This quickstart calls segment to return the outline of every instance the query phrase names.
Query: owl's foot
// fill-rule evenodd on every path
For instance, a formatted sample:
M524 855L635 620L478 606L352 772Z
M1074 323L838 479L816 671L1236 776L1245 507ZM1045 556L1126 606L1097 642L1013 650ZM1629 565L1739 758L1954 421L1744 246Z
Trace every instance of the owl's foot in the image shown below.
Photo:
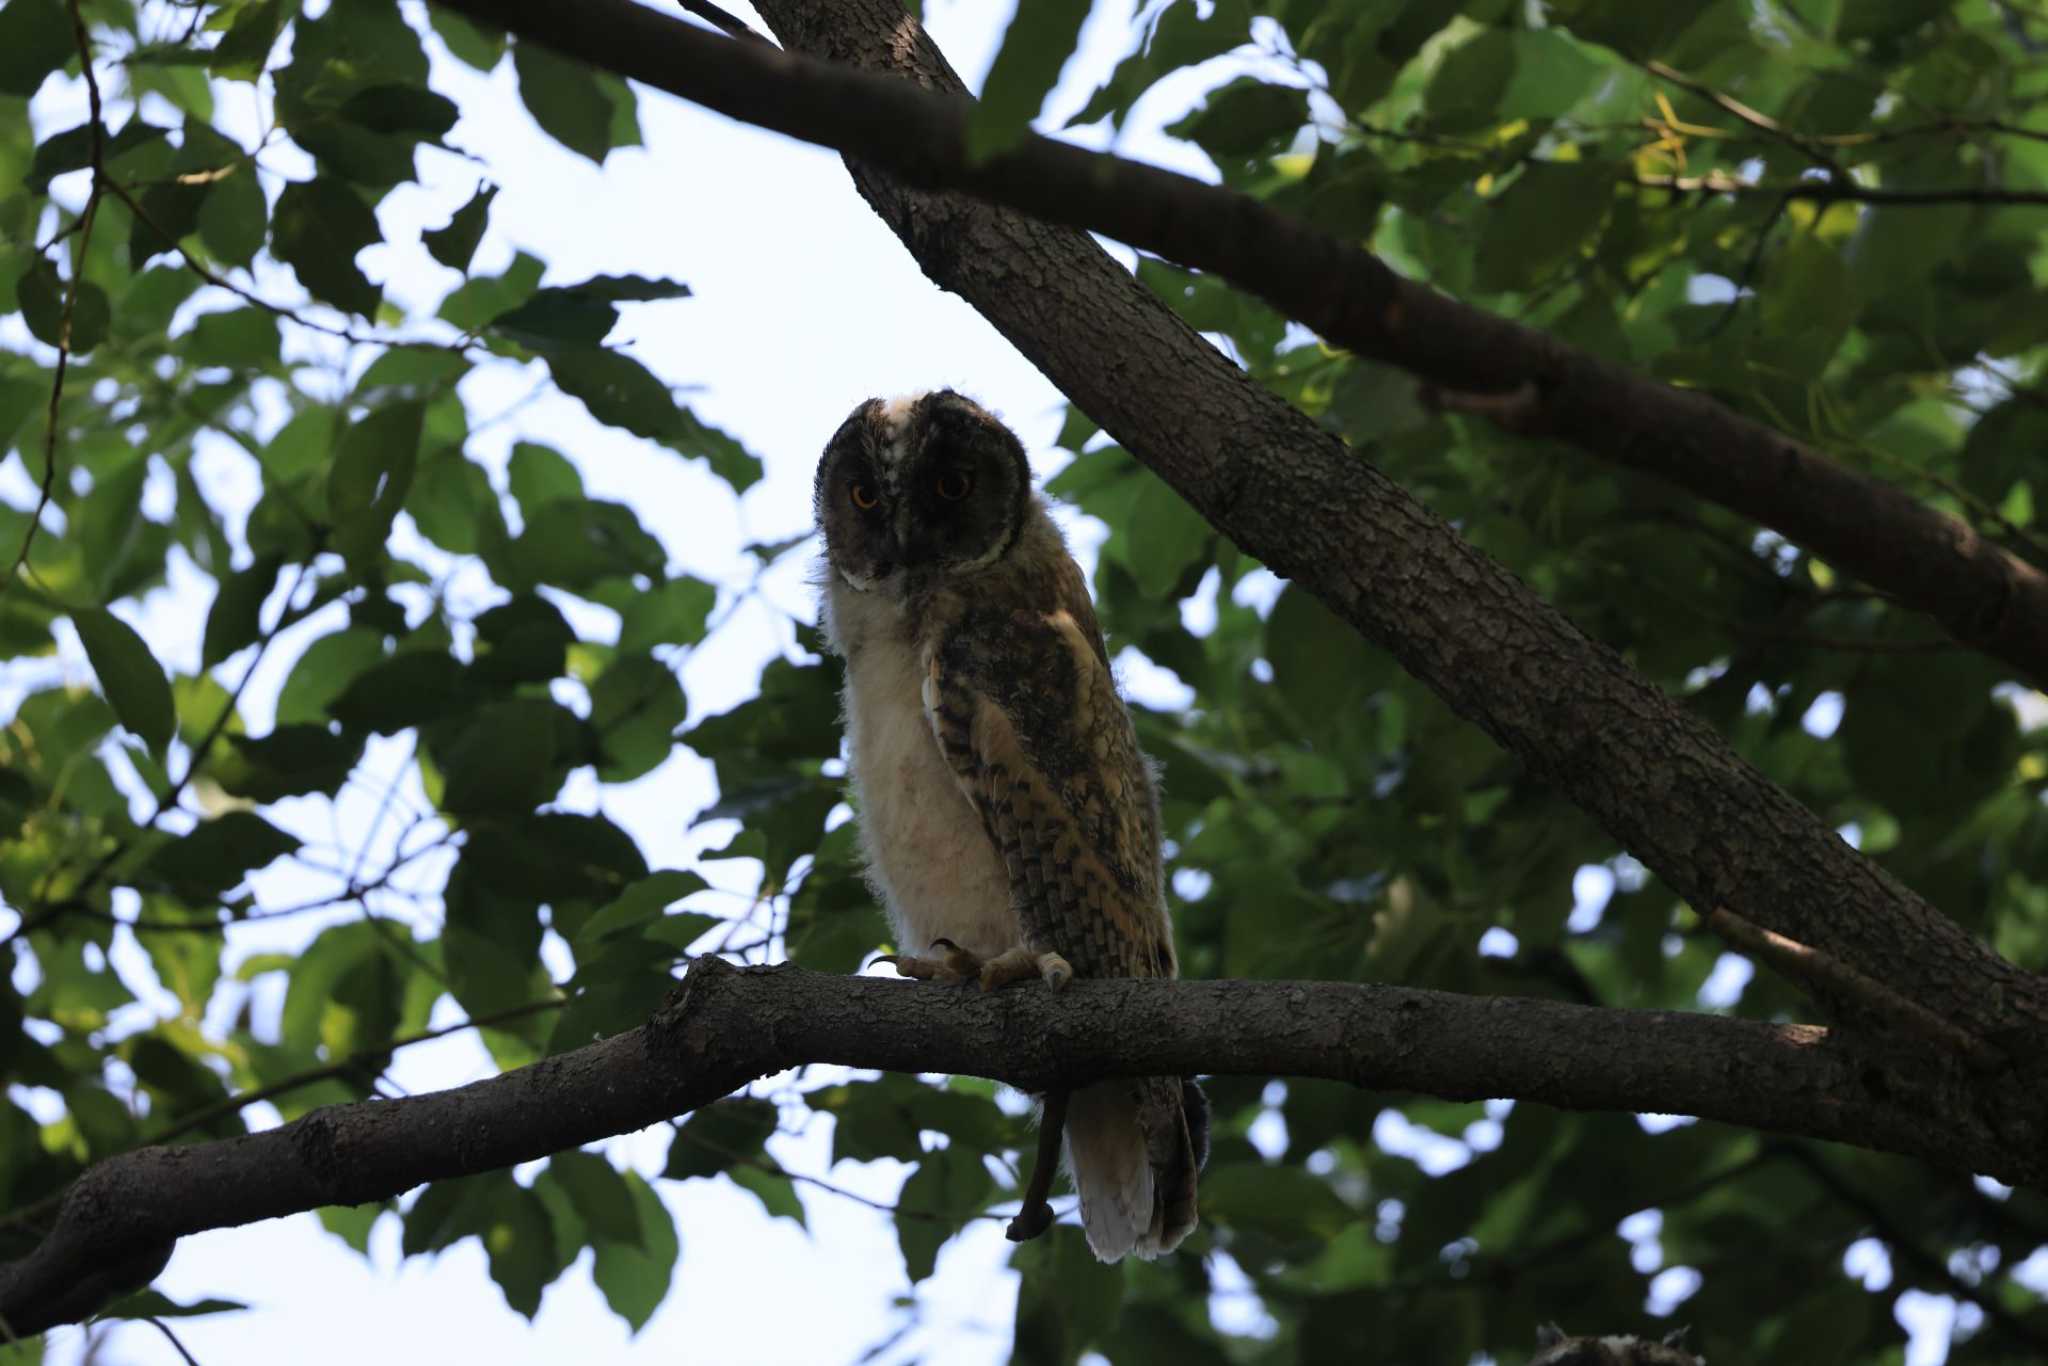
M983 961L979 970L979 983L983 991L996 989L1014 982L1034 978L1043 978L1049 988L1056 991L1064 988L1073 977L1072 967L1062 956L1054 952L1036 952L1018 945L991 959Z
M985 970L985 963L979 956L960 948L949 940L939 939L934 941L925 955L880 955L876 961L892 965L901 976L918 980L934 980L951 985L977 979Z

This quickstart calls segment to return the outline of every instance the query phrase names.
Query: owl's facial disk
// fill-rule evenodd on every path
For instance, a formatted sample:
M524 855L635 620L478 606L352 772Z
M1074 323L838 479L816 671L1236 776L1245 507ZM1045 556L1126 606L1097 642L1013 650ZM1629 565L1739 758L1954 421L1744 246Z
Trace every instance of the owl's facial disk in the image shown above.
M828 560L846 584L865 592L903 572L913 575L973 573L998 561L1014 543L1030 499L1029 469L1021 444L998 420L970 400L949 390L912 397L864 402L844 423L821 457L814 490L816 519L826 538Z

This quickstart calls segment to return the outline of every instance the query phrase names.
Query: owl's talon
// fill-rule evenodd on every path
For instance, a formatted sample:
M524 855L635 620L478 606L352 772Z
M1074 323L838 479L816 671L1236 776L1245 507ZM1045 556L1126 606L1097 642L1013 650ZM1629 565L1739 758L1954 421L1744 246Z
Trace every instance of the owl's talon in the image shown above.
M1063 990L1073 978L1073 968L1059 953L1048 952L1037 956L1036 968L1050 990L1057 991Z
M928 960L911 955L881 954L874 961L878 964L887 964L894 968L900 977L908 979L928 980L934 975L934 965Z
M934 941L925 955L880 954L875 961L892 965L901 976L917 980L929 980L952 984L978 979L985 971L984 960L971 952L960 948L950 940L940 939Z
M980 987L984 991L991 991L1038 975L1037 958L1027 949L1021 946L1014 946L1001 954L982 962L978 975Z

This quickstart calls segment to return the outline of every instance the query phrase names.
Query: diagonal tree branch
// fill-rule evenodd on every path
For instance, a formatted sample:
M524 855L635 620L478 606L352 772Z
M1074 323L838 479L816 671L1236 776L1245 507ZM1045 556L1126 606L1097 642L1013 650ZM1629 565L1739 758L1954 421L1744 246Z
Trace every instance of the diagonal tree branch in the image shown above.
M1723 741L1314 422L1247 378L1081 233L951 194L913 189L877 163L924 184L958 185L1272 286L1273 297L1329 334L1464 391L1536 385L1556 430L1637 466L1671 471L1732 506L1764 512L1844 566L1932 607L1949 596L1947 621L2002 657L2048 664L2048 581L1962 526L1698 395L1670 389L1396 277L1373 257L1277 217L1252 201L1156 170L1029 137L1015 150L969 166L962 152L967 103L752 44L733 44L624 0L589 0L571 9L534 0L437 0L450 7L729 114L874 159L850 163L857 186L937 283L964 296L1087 413L1245 551L1302 585L1581 807L1696 907L1721 906L1853 967L2018 1057L2018 1041L2048 1030L2048 988L1976 942L1732 752ZM918 25L894 0L761 0L757 7L789 49L899 73L954 97L964 89Z
M0 1317L17 1336L88 1316L121 1288L103 1269L133 1267L151 1275L179 1237L331 1205L383 1201L425 1182L501 1168L644 1127L711 1102L758 1077L813 1062L905 1072L940 1071L995 1078L1034 1091L1109 1075L1184 1074L1290 1075L1459 1099L1507 1096L1567 1108L1687 1113L1747 1126L1899 1152L2018 1183L2048 1172L2042 1152L2010 1144L1970 1100L1966 1074L1944 1060L1876 1057L1823 1029L1676 1012L1612 1010L1546 1001L1328 982L1081 980L1059 994L1029 988L990 993L776 967L740 969L711 958L695 960L681 988L646 1026L450 1092L324 1108L267 1132L186 1147L147 1147L96 1164L70 1189L51 1234L26 1258L0 1267Z
M976 163L965 153L969 101L923 98L911 87L805 61L792 52L909 63L923 84L956 96L964 89L899 6L823 6L775 0L758 8L790 38L783 53L759 43L734 52L727 41L626 0L558 6L543 0L436 0L448 6L740 119L843 151L918 187L958 188L1051 222L1094 230L1231 280L1335 342L1449 390L1492 394L1531 385L1540 397L1540 422L1522 425L1628 467L1658 476L1767 526L1943 624L1954 635L2040 683L2048 682L2048 575L1951 517L1697 391L1678 389L1399 276L1371 253L1273 211L1243 195L1171 172L1028 135L1007 153ZM1989 190L1865 190L1844 182L1764 188L1801 197L1909 202L2013 195ZM1642 181L1667 189L1730 190L1734 182ZM858 30L874 39L866 55L829 46Z

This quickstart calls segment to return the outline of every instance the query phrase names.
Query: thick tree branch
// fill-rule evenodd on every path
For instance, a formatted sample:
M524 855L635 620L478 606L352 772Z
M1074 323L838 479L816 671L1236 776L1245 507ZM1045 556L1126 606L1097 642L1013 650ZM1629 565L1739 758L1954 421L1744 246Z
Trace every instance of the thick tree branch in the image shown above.
M1052 222L1093 230L1232 280L1333 341L1446 389L1483 394L1533 385L1542 400L1542 430L1600 457L1661 477L1755 520L1936 619L1960 639L2040 682L2048 681L2048 576L1945 514L1697 391L1681 390L1400 277L1369 252L1279 214L1244 196L1178 174L1028 135L1009 152L975 164L965 153L969 105L791 55L860 29L891 46L927 85L955 95L961 89L913 20L892 14L779 0L758 7L785 34L787 53L754 43L737 53L714 36L625 0L559 6L544 0L437 0L449 6L732 116L854 155L916 186L960 189ZM1991 190L1873 191L1841 181L1767 187L1769 193L1833 199L1990 199ZM1662 188L1724 191L1738 184L1659 182Z
M2039 1051L2010 1045L2048 1031L2048 987L1982 947L1733 753L1725 743L1309 418L1252 382L1082 234L956 195L915 190L864 161L850 163L857 186L937 283L964 296L1088 414L1249 554L1302 585L1581 807L1696 907L1722 906L1852 966L2020 1058ZM437 0L564 52L770 128L849 150L924 183L956 184L1270 286L1272 298L1328 333L1464 392L1534 383L1559 430L1644 468L1669 469L1726 503L1765 515L1839 564L1928 606L2002 658L2048 665L2048 579L1900 494L1697 395L1669 389L1396 277L1373 257L1276 217L1252 201L1159 171L1036 139L973 167L960 154L967 104L787 54L721 40L625 0L558 6L535 0ZM895 0L760 0L757 8L790 50L905 74L948 95L964 87Z
M95 1165L70 1190L51 1234L29 1256L0 1268L0 1316L18 1336L91 1315L118 1287L87 1275L109 1266L155 1266L178 1237L330 1205L386 1200L425 1182L497 1169L635 1130L709 1103L757 1078L806 1063L990 1077L1036 1091L1110 1075L1215 1074L1306 1076L1456 1099L1512 1097L1566 1108L1686 1113L1751 1127L1895 1151L2014 1182L2040 1180L2048 1161L2039 1151L2013 1148L1971 1102L1966 1073L1943 1060L1874 1057L1822 1029L1675 1012L1607 1010L1555 1002L1329 982L1078 981L1061 994L1026 987L992 993L775 967L742 969L700 958L668 1005L642 1028L454 1091L326 1108L264 1133L184 1147L145 1147Z

